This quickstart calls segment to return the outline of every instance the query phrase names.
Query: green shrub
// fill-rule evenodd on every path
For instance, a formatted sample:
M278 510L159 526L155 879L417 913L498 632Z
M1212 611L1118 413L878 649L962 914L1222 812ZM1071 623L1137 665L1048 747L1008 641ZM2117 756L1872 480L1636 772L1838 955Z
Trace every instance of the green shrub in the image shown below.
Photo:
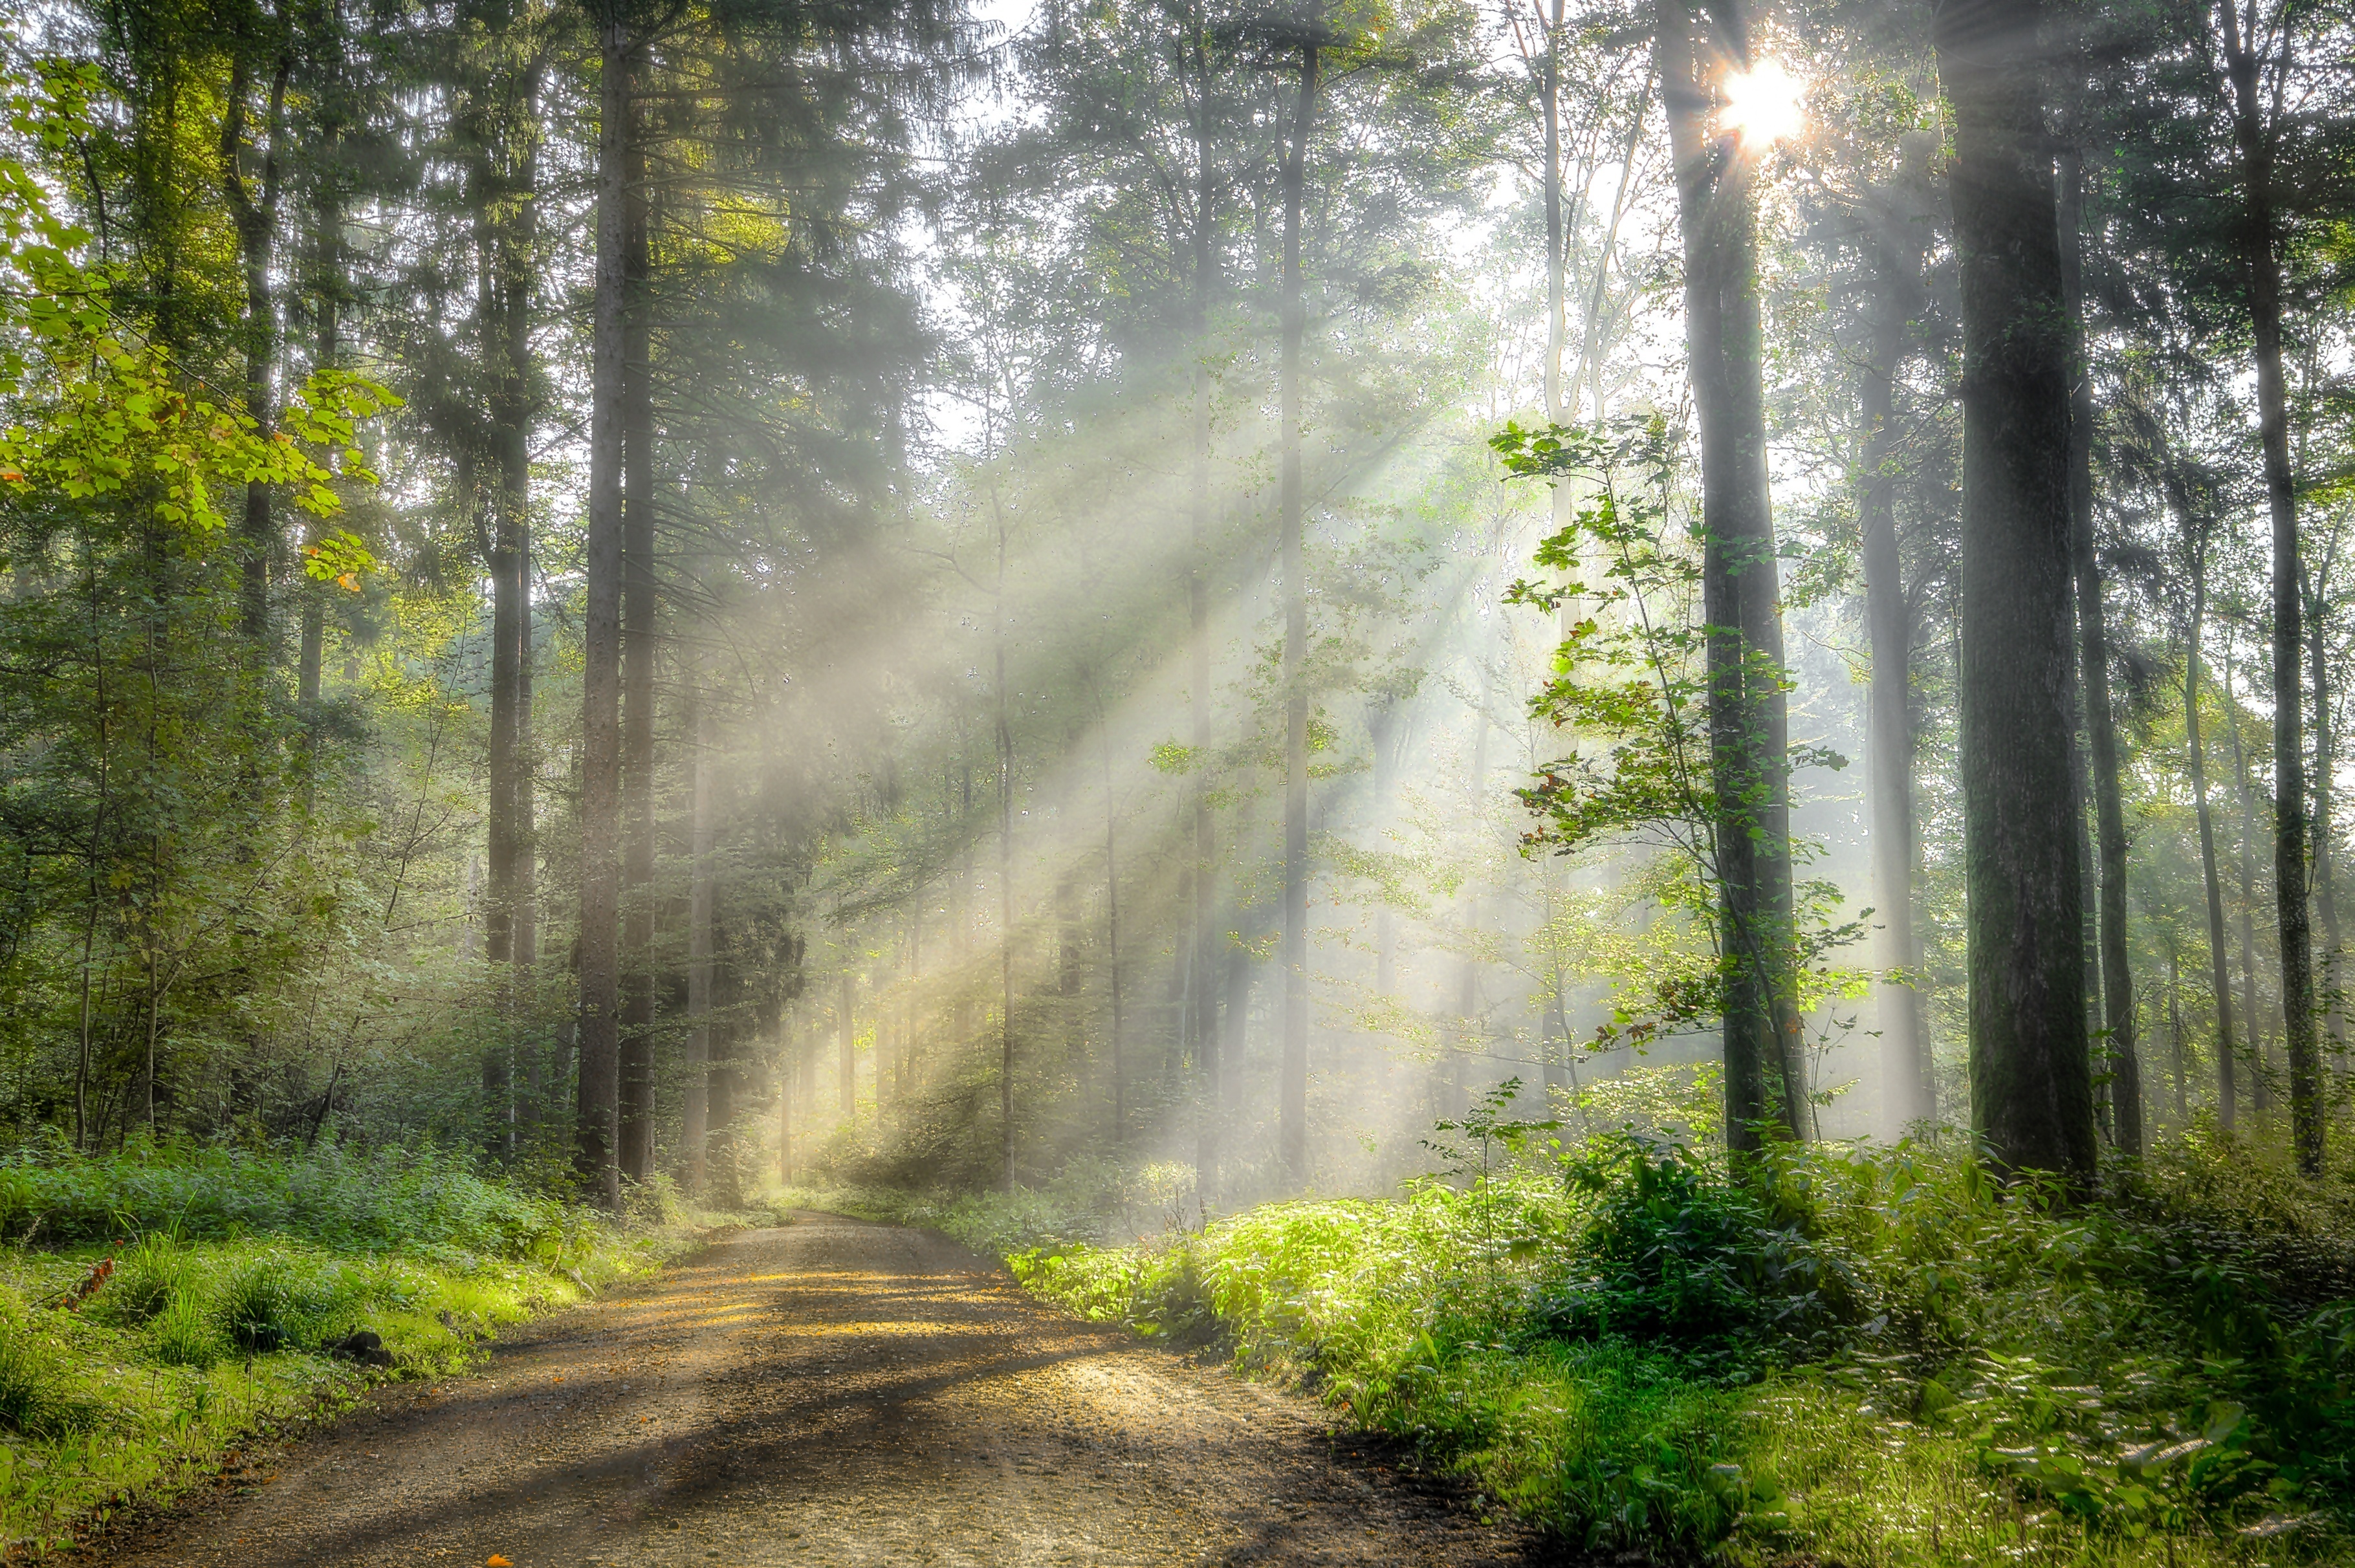
M2234 1180L2243 1151L2216 1140L2173 1149L2092 1203L1991 1179L1959 1142L1771 1150L1734 1181L1719 1158L1622 1135L1525 1154L1466 1186L1421 1183L1392 1201L1284 1202L1134 1247L1064 1245L1011 1258L1026 1285L1085 1317L1224 1341L1240 1365L1293 1372L1362 1426L1403 1438L1574 1542L1753 1563L1807 1561L1919 1565L2046 1561L2178 1568L2244 1562L2251 1542L2273 1563L2346 1562L2355 1503L2355 1307L2315 1286L2355 1268L2355 1227L2344 1195L2263 1168Z

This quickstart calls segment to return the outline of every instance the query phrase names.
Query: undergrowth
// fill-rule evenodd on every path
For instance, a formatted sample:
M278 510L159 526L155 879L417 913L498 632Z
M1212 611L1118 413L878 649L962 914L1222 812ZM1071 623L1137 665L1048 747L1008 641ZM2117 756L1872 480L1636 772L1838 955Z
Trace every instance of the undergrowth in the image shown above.
M1288 1375L1318 1391L1356 1425L1411 1441L1495 1498L1582 1544L1744 1563L2240 1565L2349 1561L2355 1501L2355 1318L2342 1285L2355 1232L2346 1181L2307 1184L2245 1149L2200 1136L2169 1148L2093 1204L1994 1184L1963 1150L1923 1142L1870 1150L1821 1147L1780 1153L1746 1182L1684 1147L1619 1134L1514 1159L1465 1183L1423 1182L1398 1200L1283 1202L1146 1244L1046 1246L1008 1259L1029 1286L1085 1316L1229 1350L1242 1367Z
M0 1559L45 1554L106 1521L131 1501L159 1502L215 1472L224 1453L262 1434L297 1429L346 1405L373 1379L445 1376L469 1365L498 1326L576 1300L686 1242L688 1219L666 1187L649 1185L621 1228L480 1171L463 1158L432 1154L259 1153L167 1147L91 1159L44 1147L0 1162Z

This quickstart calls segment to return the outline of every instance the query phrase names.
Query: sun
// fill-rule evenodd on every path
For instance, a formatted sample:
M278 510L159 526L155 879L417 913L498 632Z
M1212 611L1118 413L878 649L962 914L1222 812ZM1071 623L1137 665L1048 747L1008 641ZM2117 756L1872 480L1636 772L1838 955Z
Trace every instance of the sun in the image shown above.
M1720 119L1723 126L1738 133L1745 146L1763 146L1796 137L1804 127L1806 83L1774 59L1761 59L1747 71L1729 73L1723 82L1724 101Z

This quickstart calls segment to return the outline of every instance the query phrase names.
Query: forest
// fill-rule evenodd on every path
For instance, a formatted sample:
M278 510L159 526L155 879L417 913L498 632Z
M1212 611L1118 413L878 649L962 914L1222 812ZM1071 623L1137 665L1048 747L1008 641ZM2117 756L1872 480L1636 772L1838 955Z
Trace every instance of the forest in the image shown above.
M2327 1563L2355 1554L2355 1005L2335 886L2355 637L2355 17L2333 0L62 0L9 8L0 49L0 1561L69 1548L371 1392L490 1365L499 1327L650 1284L739 1229L848 1248L839 1218L948 1234L1059 1313L1286 1388L1551 1551L1746 1563ZM868 1541L833 1561L930 1561Z

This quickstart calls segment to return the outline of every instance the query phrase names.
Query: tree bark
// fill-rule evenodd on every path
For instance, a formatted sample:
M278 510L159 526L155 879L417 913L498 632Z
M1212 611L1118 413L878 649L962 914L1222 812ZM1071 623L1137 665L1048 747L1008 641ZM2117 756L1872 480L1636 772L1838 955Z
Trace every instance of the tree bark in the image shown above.
M2303 642L2296 478L2290 461L2274 172L2275 145L2267 132L2260 87L2254 6L2244 30L2235 0L2220 0L2226 71L2232 89L2235 140L2242 164L2243 209L2240 232L2256 364L2261 443L2271 528L2272 565L2275 890L2294 1142L2300 1171L2311 1179L2322 1174L2324 1120L2317 1043L2307 875L2307 829L2300 667ZM2283 59L2269 62L2277 72L2288 69L2286 41Z
M1284 591L1285 627L1282 669L1284 693L1286 782L1283 873L1283 967L1284 985L1279 1086L1279 1166L1295 1187L1306 1179L1306 1108L1308 1006L1306 934L1307 784L1306 602L1305 574L1301 363L1305 324L1302 278L1302 230L1306 155L1315 115L1320 62L1318 44L1302 42L1295 111L1282 175L1285 225L1283 246L1279 502Z
M1707 125L1716 93L1694 38L1694 20L1680 0L1664 0L1658 33L1684 248L1689 370L1701 440L1704 615L1708 627L1709 703L1723 983L1723 1044L1729 1147L1743 1152L1808 1128L1798 1061L1799 1025L1788 822L1787 727L1778 581L1765 452L1751 155ZM1713 52L1734 63L1747 59L1747 41L1738 34L1717 40Z
M2105 612L2094 534L2092 469L2094 408L2083 306L2082 258L2083 170L2078 152L2069 147L2059 155L2062 285L2072 339L2069 485L2083 688L2098 834L2100 966L2116 1148L2134 1158L2144 1153L2143 1102L2135 1001L2126 931L2127 840L2124 826L2118 745L2109 686Z
M2074 723L2068 699L2073 656L2068 475L2070 361L2052 168L2046 138L2039 55L2045 16L2040 0L1935 0L1932 27L1941 76L1953 110L1951 196L1962 293L1964 465L1960 723L1968 910L1970 1064L1976 1128L1998 1164L2090 1180L2096 1162L2088 1041L2078 834L2069 814Z
M635 109L631 105L625 162L628 197L625 208L623 426L625 458L623 636L623 806L624 819L623 997L621 1054L621 1167L624 1175L640 1181L651 1175L654 1118L655 833L654 792L657 599L653 559L655 546L650 350L650 249L645 165Z
M2212 990L2216 1007L2220 1125L2228 1132L2235 1126L2237 1109L2232 1011L2222 885L2208 790L2200 712L2200 682L2206 593L2205 539L2190 539L2193 597L2187 648L2184 699L2188 757L2193 787L2207 910ZM2188 513L2182 519L2188 536L2193 528Z
M611 1210L619 1210L619 1019L621 608L623 569L623 244L628 188L624 163L629 42L616 9L600 21L600 100L589 498L584 565L581 914L580 937L581 1040L577 1162L583 1183Z

